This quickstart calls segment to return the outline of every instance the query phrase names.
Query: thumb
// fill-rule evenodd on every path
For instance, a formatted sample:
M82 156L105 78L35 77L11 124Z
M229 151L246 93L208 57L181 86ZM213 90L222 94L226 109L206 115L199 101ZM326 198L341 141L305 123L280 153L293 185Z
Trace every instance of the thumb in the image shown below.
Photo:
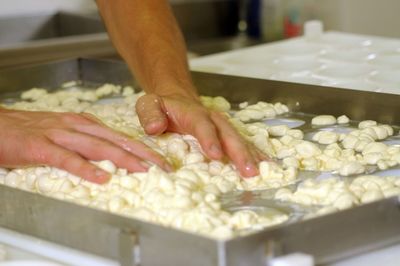
M137 102L135 107L141 124L147 134L152 135L158 135L164 133L168 127L168 118L164 110L163 105L162 99L158 95L152 94L147 94L140 97Z

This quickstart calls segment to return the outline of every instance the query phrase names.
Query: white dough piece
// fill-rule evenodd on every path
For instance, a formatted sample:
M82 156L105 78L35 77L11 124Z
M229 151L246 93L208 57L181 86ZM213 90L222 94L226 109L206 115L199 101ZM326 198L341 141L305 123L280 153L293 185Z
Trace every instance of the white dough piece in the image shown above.
M336 143L339 139L339 134L335 132L329 131L319 131L315 135L314 134L312 139L317 142L321 144L329 144Z
M295 148L297 152L298 156L299 156L302 158L308 158L321 154L321 150L318 147L318 146L311 142L307 141L300 141L299 143L295 145Z
M341 115L343 116L339 116L337 119L337 123L340 124L347 124L351 121L350 120L346 115Z
M332 125L336 124L336 118L334 116L330 115L321 115L314 117L311 122L313 124L311 125L319 126L323 126Z
M347 176L352 175L361 174L365 172L365 166L358 162L354 161L350 162L343 162L341 166L340 165L339 174L342 176Z
M117 168L116 167L114 163L112 161L108 160L104 160L97 163L97 166L104 170L105 171L109 172L109 173L113 174L115 173Z
M377 122L373 120L363 120L365 121L361 121L358 126L360 130L361 129L367 128L369 127L376 126L377 124Z
M268 128L268 133L272 136L280 137L286 135L287 133L290 129L287 125L279 125L275 126L272 126Z

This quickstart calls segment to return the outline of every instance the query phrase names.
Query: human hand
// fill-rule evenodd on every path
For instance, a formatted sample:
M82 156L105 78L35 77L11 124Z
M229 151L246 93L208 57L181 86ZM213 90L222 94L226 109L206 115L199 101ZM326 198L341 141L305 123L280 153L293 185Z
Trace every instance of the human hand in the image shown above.
M4 167L17 167L35 165L48 165L63 169L73 174L95 183L105 183L110 179L110 175L87 160L103 160L107 159L113 161L117 166L133 172L141 172L146 171L150 165L147 161L157 164L168 171L170 168L169 164L157 153L142 143L134 140L103 125L100 121L90 114L39 112L34 112L0 109L0 159L0 165Z
M183 134L190 134L197 138L203 150L210 159L221 160L225 153L233 162L244 177L250 177L258 174L258 162L268 158L240 136L229 122L224 115L218 112L209 110L204 107L196 97L177 94L165 96L160 96L153 94L147 94L139 98L136 104L136 109L141 123L144 128L146 133L150 135L157 135L167 131L175 132Z

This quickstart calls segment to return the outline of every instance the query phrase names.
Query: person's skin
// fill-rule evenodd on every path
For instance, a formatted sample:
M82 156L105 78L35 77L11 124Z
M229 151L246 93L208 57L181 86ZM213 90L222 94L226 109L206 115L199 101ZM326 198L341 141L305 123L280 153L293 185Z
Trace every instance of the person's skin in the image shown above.
M197 138L203 150L209 158L219 160L226 154L233 162L244 177L250 177L258 174L257 163L266 157L256 149L250 146L234 129L222 114L208 110L201 104L196 90L192 82L188 68L185 43L167 0L97 0L98 6L110 36L119 53L128 64L146 94L137 101L136 109L141 123L147 134L157 135L167 131L190 134Z
M233 128L222 114L207 110L201 105L196 91L192 83L188 69L184 42L167 2L163 0L98 0L98 4L114 43L133 71L147 94L139 99L136 108L143 126L148 134L156 135L168 131L190 134L197 137L205 153L212 159L220 159L226 154L235 164L243 176L252 176L258 173L256 163L265 157L255 149L249 149L248 145ZM111 175L88 161L110 159L118 166L132 172L147 171L150 162L158 165L167 171L172 169L165 159L145 145L122 134L114 131L104 125L94 117L88 114L19 111L0 108L0 166L10 168L43 165L48 165L60 168L95 183L106 183Z
M88 114L18 111L0 108L0 166L11 168L38 165L48 165L60 168L95 183L105 183L111 178L110 174L102 170L87 160L93 160L97 161L107 159L113 161L117 166L133 172L147 171L150 166L148 162L156 163L167 170L172 170L165 159L151 149L140 142L130 139L126 136L116 132L105 126L93 116Z

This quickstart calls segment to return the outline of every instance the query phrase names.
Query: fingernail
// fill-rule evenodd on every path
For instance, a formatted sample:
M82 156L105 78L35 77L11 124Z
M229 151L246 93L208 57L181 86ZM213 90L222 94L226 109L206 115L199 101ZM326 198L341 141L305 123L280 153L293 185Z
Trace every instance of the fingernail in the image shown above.
M214 154L213 155L217 156L221 156L222 154L221 148L218 145L214 144L210 147L210 151Z
M168 125L168 122L163 118L155 118L144 122L143 126L144 126L146 133L151 135L155 134L159 134L163 133L166 129Z
M254 176L258 174L258 169L254 163L255 162L247 162L245 166L246 176L249 177Z

